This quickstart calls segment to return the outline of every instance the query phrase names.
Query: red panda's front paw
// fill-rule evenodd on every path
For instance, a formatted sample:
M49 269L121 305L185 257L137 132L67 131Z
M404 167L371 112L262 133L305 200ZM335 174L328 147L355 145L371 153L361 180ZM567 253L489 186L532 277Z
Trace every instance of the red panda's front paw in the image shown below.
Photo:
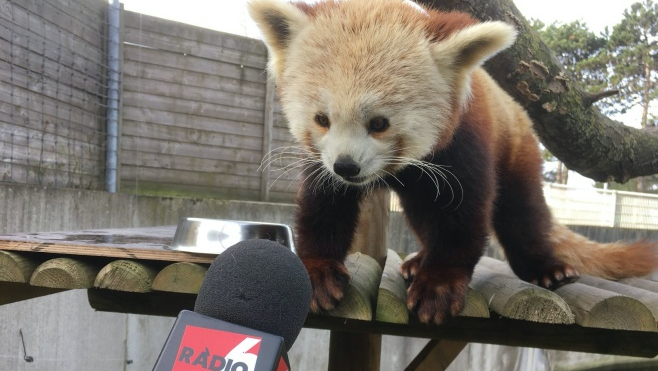
M316 313L333 309L343 297L345 291L350 281L350 276L348 270L342 262L333 259L313 258L303 258L301 259L307 270L311 280L313 291L312 299L310 307L311 312Z
M422 249L420 252L410 255L408 259L401 265L400 269L403 276L406 280L412 280L420 268L422 262L424 258L425 254Z
M458 269L444 269L440 272L423 270L418 272L407 292L407 305L410 310L416 313L419 320L424 323L428 323L432 322L439 324L448 318L456 316L463 310L464 306L466 293L470 276L466 271Z

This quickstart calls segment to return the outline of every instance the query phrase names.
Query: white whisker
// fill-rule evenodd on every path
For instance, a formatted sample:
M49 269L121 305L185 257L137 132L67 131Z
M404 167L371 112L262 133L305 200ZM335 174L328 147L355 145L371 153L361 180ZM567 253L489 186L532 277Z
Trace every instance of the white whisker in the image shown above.
M455 180L459 186L460 200L455 209L459 207L463 201L464 194L462 184L454 173L448 170L449 166L435 164L428 161L418 160L413 158L396 156L384 157L385 163L392 165L396 165L402 168L409 166L417 168L420 172L419 177L427 176L436 189L436 195L434 201L438 200L443 188L447 186L451 194L451 198L445 207L452 205L456 197L456 189L452 186L451 178ZM394 179L403 186L405 185L390 171L382 170L381 172Z
M286 146L273 149L264 156L258 169L260 171L268 170L272 172L281 172L269 185L269 190L278 181L291 172L300 169L299 173L295 175L286 188L287 189L292 184L298 181L304 169L322 162L310 152L304 148L299 146ZM273 166L276 162L279 166ZM322 170L320 166L317 170Z

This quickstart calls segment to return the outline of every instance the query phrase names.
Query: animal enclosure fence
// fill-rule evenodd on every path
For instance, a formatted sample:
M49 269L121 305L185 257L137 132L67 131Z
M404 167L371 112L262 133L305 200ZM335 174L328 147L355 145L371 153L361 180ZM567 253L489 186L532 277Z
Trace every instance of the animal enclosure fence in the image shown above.
M57 1L9 1L0 2L0 180L4 181L56 187L99 189L103 187L104 175L106 90L105 37L107 3L100 1L61 0Z
M295 159L282 159L267 169L260 169L261 159L274 149L292 144L284 119L266 72L267 50L260 41L121 10L120 35L122 45L120 53L121 92L118 173L120 190L129 193L271 201L292 201L296 188L296 171L276 171L293 163ZM46 0L41 2L9 0L0 4L0 161L0 181L55 187L104 189L105 176L107 89L107 2L103 0Z
M291 144L291 139L266 74L267 50L261 41L222 33L130 12L124 13L123 109L121 180L123 189L138 193L161 194L175 194L256 200L291 201L297 186L290 184L295 174L286 174L278 182L273 182L280 174L260 168L261 160L270 150Z
M298 185L298 169L293 167L301 160L293 148L278 158L271 168L261 169L261 161L272 150L291 146L292 142L273 87L266 73L267 49L260 41L122 10L119 24L121 89L118 175L120 190L129 193L285 202L292 202ZM106 0L51 0L35 1L5 0L0 5L0 181L63 188L103 189L105 180L107 140L106 125L108 79L107 54L108 4ZM559 220L567 224L630 228L656 228L658 199L646 195L602 192L580 195L574 190L559 190L554 187L546 190L547 198Z

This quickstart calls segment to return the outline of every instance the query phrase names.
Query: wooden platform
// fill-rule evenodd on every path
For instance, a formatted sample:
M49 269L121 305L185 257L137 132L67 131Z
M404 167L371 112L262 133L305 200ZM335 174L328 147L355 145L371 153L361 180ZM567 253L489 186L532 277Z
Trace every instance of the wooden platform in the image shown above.
M467 305L462 315L440 326L419 324L408 312L404 303L406 284L399 273L400 257L390 249L384 270L370 257L360 254L350 255L347 264L353 279L345 300L334 312L324 315L309 315L305 327L362 333L420 337L467 342L473 342L647 357L658 356L658 282L638 279L613 282L585 276L578 282L551 292L521 281L512 274L506 263L484 257L476 269L467 300ZM175 226L149 228L83 231L0 236L0 305L70 289L87 289L90 305L97 310L174 316L182 309L191 309L206 271L214 256L173 251L166 247L173 237Z

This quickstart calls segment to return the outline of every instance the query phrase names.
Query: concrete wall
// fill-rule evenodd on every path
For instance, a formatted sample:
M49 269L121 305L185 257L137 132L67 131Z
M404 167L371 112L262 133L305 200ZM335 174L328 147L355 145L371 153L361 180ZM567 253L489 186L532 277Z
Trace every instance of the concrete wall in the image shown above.
M9 233L47 231L81 230L93 228L111 228L138 227L162 225L175 225L181 217L189 216L292 223L294 205L283 204L180 198L139 196L119 193L112 194L106 192L69 189L58 189L16 184L0 185L0 233Z

